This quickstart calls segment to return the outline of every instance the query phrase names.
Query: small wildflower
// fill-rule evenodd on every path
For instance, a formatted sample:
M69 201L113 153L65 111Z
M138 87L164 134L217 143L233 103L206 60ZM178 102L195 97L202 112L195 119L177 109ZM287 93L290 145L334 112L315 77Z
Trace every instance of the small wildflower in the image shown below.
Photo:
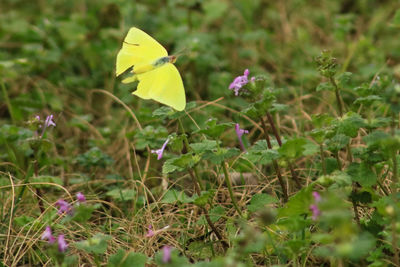
M246 134L250 132L248 130L240 129L240 125L237 123L236 122L235 129L236 133L239 140L240 145L243 151L247 151L246 150L243 143L242 138L243 134L246 133Z
M66 213L70 213L69 214L72 212L72 208L70 204L62 199L60 199L54 204L57 206L59 206L58 214Z
M76 194L76 195L78 202L82 203L86 201L85 195L83 193L79 192Z
M68 246L67 242L65 241L64 236L62 233L61 235L59 235L57 239L58 245L58 250L61 252L65 252L67 250Z
M47 115L44 125L45 128L51 126L56 126L55 122L51 119L53 119L53 115L49 115L48 117Z
M52 234L52 232L50 226L46 226L46 228L41 237L42 240L47 240L49 244L53 244L55 242L55 238Z
M153 153L158 155L157 158L159 160L163 157L163 153L165 149L167 144L168 144L169 140L169 138L167 138L167 139L164 143L160 149L155 150L151 150L151 153Z
M162 262L165 263L169 263L171 260L171 255L172 247L171 247L167 245L163 247L162 252L163 250Z
M309 207L312 212L312 220L316 221L321 213L319 209L316 204L311 204L313 205L309 205L311 206Z
M314 198L315 203L317 203L321 201L321 197L319 193L315 191L313 192L312 193L312 194Z
M232 83L230 84L229 89L231 90L233 89L236 96L239 94L239 90L245 85L249 82L248 78L249 72L249 71L247 68L244 72L244 75L236 77ZM250 81L252 82L255 80L255 77L252 77Z
M155 235L154 231L152 229L152 225L149 225L148 227L148 231L146 235L146 237L151 237Z

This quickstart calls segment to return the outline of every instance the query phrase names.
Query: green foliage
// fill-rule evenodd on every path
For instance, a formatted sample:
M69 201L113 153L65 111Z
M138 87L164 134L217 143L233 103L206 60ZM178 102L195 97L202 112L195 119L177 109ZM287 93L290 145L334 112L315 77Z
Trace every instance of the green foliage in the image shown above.
M0 26L0 229L3 234L0 244L3 266L77 266L200 266L375 266L398 265L400 209L399 203L400 151L399 113L400 109L400 55L397 38L400 28L400 9L397 1L311 1L299 0L277 1L245 0L153 0L41 1L37 2L6 0L1 5ZM180 112L151 100L145 100L132 95L138 83L124 84L115 75L115 60L127 30L133 26L141 28L165 47L169 54L177 56L176 66L185 85L187 105L185 110ZM45 226L50 226L55 238L63 234L68 245L67 252L60 252L57 244L41 238ZM229 90L230 83L249 69L248 82L237 91ZM59 213L58 199L69 201L71 212ZM158 161L152 150L160 149L168 138L168 144L162 158ZM235 123L247 130L243 135L244 147L239 143ZM164 260L162 247L172 246L171 260ZM43 127L46 116L51 114L57 126ZM76 201L74 195L82 191L88 199L82 202Z
M108 244L108 242L111 238L111 236L106 235L98 233L92 237L86 240L77 242L75 244L76 248L84 250L88 253L102 254L106 251Z

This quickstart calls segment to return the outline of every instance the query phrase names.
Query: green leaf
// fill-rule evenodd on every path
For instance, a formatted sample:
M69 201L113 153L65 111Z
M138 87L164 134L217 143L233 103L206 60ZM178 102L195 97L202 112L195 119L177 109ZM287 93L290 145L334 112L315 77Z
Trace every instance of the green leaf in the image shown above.
M266 205L280 202L276 198L270 195L263 193L259 194L255 194L252 198L249 205L247 207L250 212L256 212L265 208Z
M91 217L93 212L95 209L95 207L90 205L87 205L83 203L82 203L77 206L75 206L74 211L74 213L72 219L73 220L77 222L83 223L88 221Z
M360 163L356 163L352 162L348 168L347 172L351 177L354 182L358 182L359 183L363 186L367 187L375 185L377 181L377 177L369 165L365 164L364 162Z
M338 134L334 136L332 136L334 137L326 141L326 145L327 145L329 150L332 151L338 151L345 147L349 142L351 138L343 134Z
M309 186L302 189L293 196L289 198L289 200L284 207L280 208L278 212L278 217L280 218L287 217L296 216L309 213L309 207L310 205L313 201L311 194L312 190L312 186Z
M164 163L162 172L165 174L171 173L177 171L183 171L183 170L191 168L199 162L201 158L197 155L194 155L190 153L186 154L184 154L180 156L173 158L169 159Z
M107 192L106 195L118 201L129 201L134 199L136 195L136 193L135 189L126 189L116 188Z
M200 196L199 196L194 200L194 204L200 207L203 207L214 197L215 191L214 189L211 189L207 191L202 191Z
M350 137L354 138L357 137L359 129L366 126L366 124L359 114L351 112L348 112L341 120L340 118L337 122L337 133L339 134L343 134Z
M235 123L225 123L217 124L217 120L215 119L209 119L206 124L206 128L204 129L198 130L197 133L204 134L216 139L220 137L222 133L226 131L227 129L232 128L233 130L234 124Z
M353 74L350 72L345 72L338 75L337 79L339 88L343 88L347 86L349 83Z
M161 199L161 203L167 203L169 204L178 202L183 203L189 203L193 202L193 198L186 195L187 194L183 191L179 191L174 189L169 189L165 194L162 200Z
M190 144L190 146L196 154L197 153L201 153L206 151L210 151L216 149L217 147L217 141L211 140L205 140L199 143L194 143Z
M306 148L306 145L309 144L305 138L294 138L289 140L288 140L284 143L282 145L278 150L279 153L282 157L290 159L294 159L299 157L302 156Z
M231 158L240 154L240 150L236 148L221 148L214 152L208 151L205 154L204 152L203 158L212 162L215 164L219 164L226 160Z
M329 82L323 82L319 84L316 88L316 90L317 92L322 91L335 91L335 87Z
M214 206L209 212L209 214L210 218L213 223L217 222L221 217L225 215L225 208L222 206Z
M74 243L75 247L78 249L84 250L88 253L103 254L107 251L108 241L113 237L99 233L98 233L91 238L83 241L81 241Z

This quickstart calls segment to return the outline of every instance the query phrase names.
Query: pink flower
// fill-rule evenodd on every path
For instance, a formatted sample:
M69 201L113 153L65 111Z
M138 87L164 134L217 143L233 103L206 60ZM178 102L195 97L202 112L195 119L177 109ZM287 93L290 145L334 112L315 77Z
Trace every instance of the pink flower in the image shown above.
M316 221L321 213L317 205L315 204L311 204L313 205L309 205L311 206L309 207L312 213L312 220Z
M53 119L53 115L49 115L48 117L47 115L44 125L45 129L46 128L50 126L56 126L55 122L51 119Z
M159 160L163 157L163 153L165 149L167 144L168 144L169 140L169 138L167 138L167 139L164 143L160 149L156 150L151 150L151 153L157 154L158 155L157 158Z
M229 89L231 90L233 89L235 93L236 97L239 93L239 90L245 85L249 82L248 78L249 72L249 71L250 70L246 69L243 76L239 76L235 78L233 82L230 84ZM252 82L255 80L255 77L252 77L250 81Z
M152 229L152 225L149 225L148 227L148 231L146 235L146 237L151 237L155 235L154 231Z
M163 247L162 252L163 250L162 262L165 263L169 263L171 260L171 255L172 247L167 245Z
M65 241L64 236L62 233L61 235L59 235L57 239L58 245L58 250L61 252L65 252L67 250L68 246L67 242Z
M317 203L321 201L321 197L319 193L315 191L313 192L312 193L312 194L314 198L315 203Z
M246 134L250 132L248 130L240 129L240 125L237 123L236 122L235 129L236 133L239 140L240 145L243 151L247 151L246 150L243 143L242 138L243 134L246 133Z
M70 204L62 199L60 199L54 204L57 206L59 206L58 214L66 213L71 214L72 212L72 208Z
M46 226L46 228L41 237L42 240L48 240L49 245L50 244L53 244L55 242L55 238L52 234L52 232L50 226Z
M78 202L82 203L86 201L85 195L83 193L79 192L76 194L76 195Z

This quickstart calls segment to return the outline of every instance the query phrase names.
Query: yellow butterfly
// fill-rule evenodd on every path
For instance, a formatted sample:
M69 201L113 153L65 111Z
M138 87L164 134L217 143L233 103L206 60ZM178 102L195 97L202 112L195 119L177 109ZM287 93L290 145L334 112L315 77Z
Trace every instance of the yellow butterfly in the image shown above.
M185 93L183 83L180 75L177 69L173 64L176 60L176 56L168 56L166 49L150 36L146 33L136 27L132 27L125 38L122 47L117 56L116 65L116 76L118 76L133 66L132 72L134 75L123 80L122 83L129 83L138 80L139 82L137 89L133 94L144 99L152 99L180 111L184 110L186 103Z

